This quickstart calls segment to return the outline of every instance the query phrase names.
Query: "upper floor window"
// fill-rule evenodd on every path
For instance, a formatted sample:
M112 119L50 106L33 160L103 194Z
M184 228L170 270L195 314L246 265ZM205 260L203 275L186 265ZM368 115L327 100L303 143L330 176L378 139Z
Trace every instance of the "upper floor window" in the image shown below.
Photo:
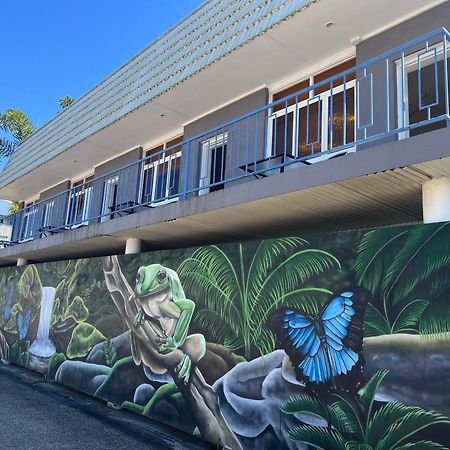
M70 192L69 205L67 212L67 218L66 223L71 228L76 228L88 224L89 213L91 204L93 187L89 182L95 177L92 175L77 181L72 184L72 188Z
M21 227L19 235L19 241L22 242L27 241L33 239L37 226L37 219L38 207L35 205L35 201L26 205L25 206L23 216L21 223Z
M223 189L225 180L228 138L228 132L222 132L224 133L219 133L213 137L201 142L201 157L200 178L199 183L201 188L199 192L200 195Z
M355 81L355 72L351 72L344 78L335 79L332 83L328 82L310 90L310 86L355 66L355 59L309 78L287 89L274 94L274 101L303 90L304 92L274 106L269 116L267 152L267 157L277 157L281 155L286 155L295 158L304 158L309 157L308 162L314 162L335 156L355 150L351 145L355 140L356 132L355 112L356 108ZM331 151L339 147L345 148L337 153ZM314 154L320 154L315 159Z
M438 120L433 123L425 123L445 115L447 110L446 99L446 82L448 88L450 83L450 73L445 74L444 53L444 47L442 43L403 58L396 61L397 73L397 94L398 128L410 128L400 134L400 138L404 138L435 130L446 126L446 120ZM420 125L423 121L425 125Z
M170 202L178 200L178 195L180 188L180 175L182 148L179 144L183 141L183 137L181 136L164 143L147 151L145 154L141 187L141 195L143 203L153 205Z

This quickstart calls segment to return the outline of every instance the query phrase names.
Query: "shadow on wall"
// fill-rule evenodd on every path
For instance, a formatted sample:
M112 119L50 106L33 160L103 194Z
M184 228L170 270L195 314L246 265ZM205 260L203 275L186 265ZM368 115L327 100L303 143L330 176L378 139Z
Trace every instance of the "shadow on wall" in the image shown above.
M446 300L450 289L450 223L312 236L306 240L296 237L124 256L49 263L0 270L0 358L42 372L48 378L197 435L210 442L234 449L304 449L311 448L346 449L363 445L365 449L438 449L450 446L450 394L447 388L450 382L450 306Z

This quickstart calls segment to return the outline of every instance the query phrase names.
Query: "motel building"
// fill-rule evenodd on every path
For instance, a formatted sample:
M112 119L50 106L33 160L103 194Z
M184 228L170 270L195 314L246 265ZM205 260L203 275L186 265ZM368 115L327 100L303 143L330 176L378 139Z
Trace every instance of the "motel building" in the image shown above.
M307 240L312 248L334 253L323 242L333 242L333 236L355 236L356 258L372 245L363 235L365 231L388 230L379 247L390 245L395 229L411 238L390 255L391 260L420 238L409 233L432 229L421 242L441 234L441 224L450 219L450 31L450 2L436 0L208 0L20 144L0 175L0 197L20 204L19 211L2 222L12 227L0 252L0 262L7 305L19 305L5 320L14 317L21 323L2 328L11 354L16 334L20 342L33 341L31 324L43 319L44 306L31 310L20 287L25 273L48 273L40 268L76 261L102 261L109 300L120 277L129 278L119 311L126 320L134 364L153 381L169 373L196 421L189 431L224 448L312 448L288 432L297 424L295 416L279 412L283 425L265 422L271 414L245 413L230 399L234 384L209 374L205 361L213 350L209 342L246 359L226 371L244 383L238 368L257 363L264 352L255 344L229 345L201 326L208 319L189 316L191 331L178 330L178 319L188 310L176 305L177 316L154 315L158 324L172 319L171 332L183 335L178 341L164 328L164 342L172 338L175 346L157 350L167 358L179 351L181 360L174 365L153 360L142 330L151 329L150 307L138 306L138 285L144 281L139 265L159 263L160 255L193 255L193 248L220 248L238 258L237 243L271 242L281 238L279 252L291 251L298 237ZM370 369L380 359L371 356L382 337L359 329L357 302L357 290L337 292L321 281L335 296L310 323L326 322L335 299L341 299L343 334L356 334L346 356L338 352L348 343L342 335L333 355L329 345L320 348L322 364L310 354L311 368L294 355L308 355L307 343L272 330L278 341L270 355L281 353L279 342L287 342L282 362L274 363L274 370L291 370L289 394L294 395L296 382L304 395L320 396L322 383L333 393L341 385L334 378L360 369L363 374L362 351L371 376L386 366L390 371L385 381L389 387L396 367L394 349L386 365ZM447 424L450 394L426 393L417 402L412 393L428 383L417 383L408 395L386 394L385 399L435 412L429 434L417 435L418 449L432 448L426 440L449 446ZM184 298L183 287L198 306L194 287L180 269L178 294L172 293L179 280L171 271L157 272L158 284L170 277L172 301ZM406 321L399 335L414 338L430 323L419 317L435 301L414 299L418 319ZM90 357L73 348L53 351L66 359L53 377L64 384L63 366L89 364L93 346L88 347ZM373 296L366 300L372 314L383 312L376 302L376 281L389 280L393 272L379 264L385 271L365 284L363 275L354 278ZM219 400L209 429L205 424L205 408L211 412L207 401L196 409L192 404L193 398L206 398L211 385ZM285 309L279 330L297 326L303 308ZM21 344L18 361L38 370L50 355L34 355L34 366L20 358L30 350ZM306 269L313 272L336 263L317 257ZM137 281L123 267L139 259ZM426 281L436 267L432 263L414 280ZM412 295L410 291L393 285L382 292ZM448 378L449 369L434 368L435 379ZM366 382L359 381L341 392L355 392ZM450 361L438 340L425 340L445 353L444 361ZM422 400L445 395L444 407L437 402ZM191 380L199 370L203 376L200 387ZM395 325L385 320L397 346ZM321 344L328 338L311 325ZM450 262L450 244L448 262L436 268L436 278ZM436 243L436 256L450 240ZM302 276L295 271L296 287L302 288ZM409 270L406 257L399 265L406 268L395 282ZM105 395L101 397L118 405L123 401ZM73 327L80 327L81 319L73 315ZM8 286L17 292L8 300ZM206 261L199 253L197 268ZM161 419L182 429L175 420ZM390 302L383 300L387 317ZM137 404L136 394L126 401ZM58 347L50 326L50 339ZM68 322L69 313L57 320ZM95 331L106 337L99 324ZM404 366L408 375L417 370ZM83 326L95 327L87 318ZM50 292L44 288L41 300ZM249 374L261 369L249 367Z

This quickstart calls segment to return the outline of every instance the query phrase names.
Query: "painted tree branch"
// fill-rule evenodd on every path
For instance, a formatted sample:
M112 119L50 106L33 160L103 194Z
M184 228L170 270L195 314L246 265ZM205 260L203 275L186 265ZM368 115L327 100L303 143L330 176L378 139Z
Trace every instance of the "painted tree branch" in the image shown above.
M0 360L5 361L9 361L9 346L2 332L0 330Z
M203 439L224 446L222 447L240 450L241 446L235 434L231 431L221 413L217 397L210 385L206 382L198 367L193 371L190 382L186 385L178 376L175 369L183 357L183 353L178 349L167 354L160 354L158 350L157 335L155 329L147 321L141 326L135 326L133 321L139 308L135 300L130 298L133 292L121 270L117 257L102 257L102 264L107 287L116 306L126 322L128 327L131 331L133 355L136 364L144 363L155 373L170 373L193 414Z

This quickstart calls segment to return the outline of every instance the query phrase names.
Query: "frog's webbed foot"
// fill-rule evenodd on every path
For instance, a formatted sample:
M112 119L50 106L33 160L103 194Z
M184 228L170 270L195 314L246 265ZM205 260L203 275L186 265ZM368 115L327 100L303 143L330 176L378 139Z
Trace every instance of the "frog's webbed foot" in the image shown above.
M179 377L183 380L184 384L188 384L189 381L192 364L191 359L186 355L184 355L182 360L179 364L176 369L176 373L177 372Z
M145 319L144 311L141 308L137 313L136 315L133 323L135 327L142 325L144 323Z

